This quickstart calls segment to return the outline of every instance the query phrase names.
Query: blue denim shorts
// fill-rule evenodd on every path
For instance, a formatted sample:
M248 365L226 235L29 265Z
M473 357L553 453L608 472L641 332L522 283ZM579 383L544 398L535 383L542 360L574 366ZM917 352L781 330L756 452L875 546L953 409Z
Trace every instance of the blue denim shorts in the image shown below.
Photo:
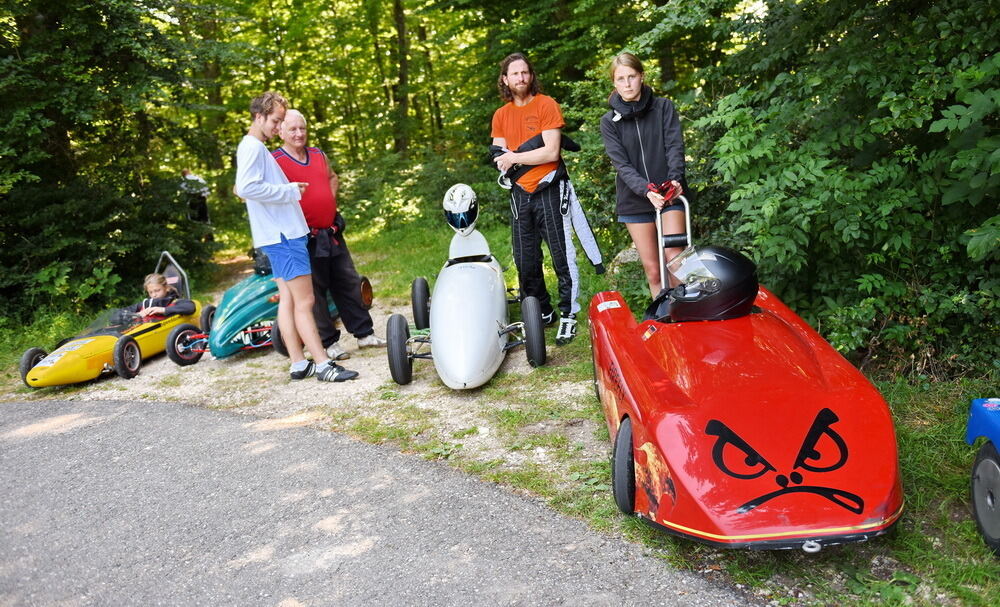
M636 214L618 215L618 222L623 223L654 223L656 211L648 211L650 212ZM684 207L682 203L678 202L664 207L661 212L672 211L684 211Z
M267 255L271 263L273 276L287 281L300 276L311 274L310 262L307 247L308 235L289 240L283 235L280 243L274 244L261 247Z

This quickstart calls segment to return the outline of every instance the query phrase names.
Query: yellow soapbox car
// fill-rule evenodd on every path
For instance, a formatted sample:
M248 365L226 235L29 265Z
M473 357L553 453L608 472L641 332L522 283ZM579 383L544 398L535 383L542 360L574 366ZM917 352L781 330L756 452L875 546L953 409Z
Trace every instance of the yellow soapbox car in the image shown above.
M201 311L201 304L194 301L194 312L186 314L140 317L127 308L106 310L80 335L62 340L50 354L40 347L29 348L21 357L19 368L22 381L31 388L65 385L87 381L111 371L126 379L134 378L139 372L143 359L164 351L169 340L183 338L183 332L173 330L184 325L198 324ZM167 251L163 251L154 271L163 275L181 298L190 299L190 288L186 273Z

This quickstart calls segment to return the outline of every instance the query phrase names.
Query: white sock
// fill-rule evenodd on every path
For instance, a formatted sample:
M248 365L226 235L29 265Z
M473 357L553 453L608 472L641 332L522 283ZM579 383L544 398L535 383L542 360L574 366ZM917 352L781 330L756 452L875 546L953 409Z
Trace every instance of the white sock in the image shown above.
M298 361L291 364L290 369L292 372L298 371L302 371L306 369L310 361L307 358L302 360Z
M317 368L321 368L324 365L328 364L332 365L335 364L333 360L328 358L329 359L326 359L321 362L317 363Z

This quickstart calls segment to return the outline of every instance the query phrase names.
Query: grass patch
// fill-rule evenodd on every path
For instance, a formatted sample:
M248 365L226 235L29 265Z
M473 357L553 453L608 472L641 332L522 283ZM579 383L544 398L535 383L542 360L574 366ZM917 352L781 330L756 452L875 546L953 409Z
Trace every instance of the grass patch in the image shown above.
M463 429L455 431L451 433L452 438L460 439L478 433L478 427L473 426L473 427Z
M183 377L178 373L165 376L159 379L156 386L163 388L180 388L183 384Z
M426 360L417 371L429 390L411 396L390 382L379 387L365 408L320 407L330 428L372 443L390 443L429 459L442 460L469 474L542 497L557 511L586 520L593 528L639 542L669 565L751 587L775 604L827 604L1000 605L1000 562L984 546L969 512L969 475L976 448L962 441L970 398L997 395L997 378L965 379L939 383L920 377L876 382L894 414L907 509L895 532L867 543L825 548L820 554L720 550L670 536L618 511L610 493L610 440L600 407L593 394L585 295L577 340L566 346L554 347L554 328L546 329L550 363L527 373L500 373L479 390L460 393L455 405L467 415L458 429L443 430L441 419L448 413L420 407L422 399L456 395L441 385ZM441 222L393 222L382 232L351 226L348 236L360 272L374 278L380 301L408 302L412 278L425 275L431 283L444 262L452 232ZM22 351L32 345L48 346L83 328L87 320L76 315L42 311L32 327L15 327L0 318L0 355L13 362L1 371L12 393L62 399L88 387L90 383L34 392L21 384L15 365ZM517 284L509 249L509 228L501 222L484 221L479 225L506 270L507 285ZM244 252L248 242L244 217L226 240L231 255ZM607 279L593 275L581 259L583 294L608 289ZM259 397L244 397L242 401L213 405L213 410L259 406ZM218 381L232 382L231 371L223 364L209 373ZM160 378L158 387L180 387L180 374ZM573 433L581 423L594 424L593 437ZM246 363L255 370L271 369L264 358ZM269 370L254 382L280 381ZM551 291L556 284L547 261L546 276ZM636 299L643 297L644 284L637 282ZM595 455L593 438L605 447ZM260 352L240 355L250 357L267 355ZM124 382L109 389L125 390ZM524 356L516 349L509 356ZM512 319L520 313L512 306Z
M416 451L424 454L425 459L451 459L462 448L463 444L434 439L417 447Z

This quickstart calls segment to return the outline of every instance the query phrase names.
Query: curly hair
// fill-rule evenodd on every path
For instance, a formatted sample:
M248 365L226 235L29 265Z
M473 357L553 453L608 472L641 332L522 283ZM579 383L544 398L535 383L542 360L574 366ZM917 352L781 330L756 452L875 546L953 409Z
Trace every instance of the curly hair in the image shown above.
M507 73L510 64L519 60L525 62L532 77L532 80L529 89L529 94L536 95L541 92L541 87L533 67L531 63L523 53L516 52L509 55L500 62L500 72L497 80L497 84L500 96L506 102L512 101L514 97L512 92L503 80Z
M249 109L252 120L258 115L267 116L274 112L277 105L287 109L288 103L284 97L276 92L268 91L253 99L250 104Z

